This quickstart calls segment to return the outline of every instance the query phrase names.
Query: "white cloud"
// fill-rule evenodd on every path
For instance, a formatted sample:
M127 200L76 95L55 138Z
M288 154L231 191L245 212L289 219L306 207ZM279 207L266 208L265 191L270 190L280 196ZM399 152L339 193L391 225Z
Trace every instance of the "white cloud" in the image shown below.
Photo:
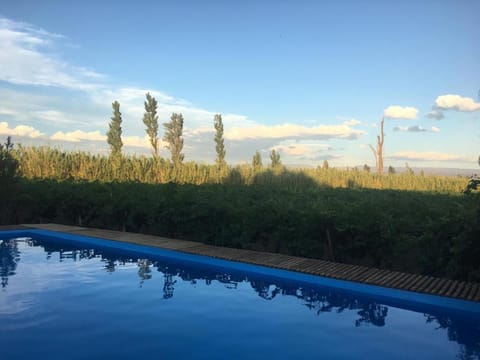
M415 125L413 126L409 126L405 127L399 126L394 127L393 131L400 132L426 132L427 130L419 125Z
M269 126L263 125L259 125L244 127L234 127L225 132L225 138L231 140L255 139L264 138L276 139L307 138L315 138L328 139L332 138L349 139L355 139L366 133L363 131L354 129L345 125L321 125L312 127L308 127L300 125L286 124Z
M95 131L87 132L79 130L74 131L65 133L61 131L57 132L50 137L51 140L65 141L70 142L79 142L84 140L91 141L106 141L106 136L101 134L100 131Z
M51 140L71 142L93 141L102 142L107 142L107 136L103 134L99 131L95 131L87 132L80 130L76 130L74 131L65 133L61 131L57 132L50 137ZM128 147L132 147L149 148L150 146L148 136L143 137L135 136L127 136L123 135L122 138L123 145ZM163 143L159 144L162 145Z
M445 117L442 111L438 109L434 109L430 112L426 114L427 118L432 118L438 120L440 120L444 118Z
M148 138L148 136L142 137L144 138L137 136L122 136L122 141L125 147L126 146L136 147L143 148L150 148L150 144ZM159 146L161 147L159 148L163 147L163 142L160 142Z
M279 152L283 155L296 157L301 156L303 157L308 156L316 156L320 153L331 150L331 146L327 143L313 140L309 141L303 140L284 140L273 146L268 149L270 151L274 149Z
M83 123L80 121L76 121L71 119L69 115L63 112L56 110L38 110L36 111L32 111L31 113L33 116L48 122L50 122L58 124L66 124Z
M53 34L25 23L17 22L4 18L0 18L0 80L15 84L53 86L81 90L92 90L97 88L101 85L91 80L98 79L100 75L88 69L72 66L58 58L53 54L49 52L53 47L55 41L63 37L61 35Z
M354 118L351 119L344 122L343 121L343 125L350 126L355 126L361 124L361 121L358 120Z
M387 107L384 111L384 116L389 118L404 119L414 119L417 117L418 111L419 110L414 107L404 107L396 105L395 105Z
M453 95L444 95L437 97L434 107L437 109L446 110L450 109L465 112L471 112L480 110L480 103L475 102L472 98L464 97L457 95Z
M431 131L436 133L440 132L440 129L438 127L434 126L432 126Z
M43 133L42 133L38 130L30 126L23 125L19 125L14 128L10 128L8 123L6 122L0 122L0 134L10 136L20 136L30 138L37 138L44 135Z
M472 161L472 159L467 157L453 154L442 153L438 152L426 152L404 151L399 151L388 157L395 160L418 161L443 161L447 162L456 161Z
M0 114L3 115L12 116L16 116L18 115L18 111L9 108L3 107L1 108L0 109Z

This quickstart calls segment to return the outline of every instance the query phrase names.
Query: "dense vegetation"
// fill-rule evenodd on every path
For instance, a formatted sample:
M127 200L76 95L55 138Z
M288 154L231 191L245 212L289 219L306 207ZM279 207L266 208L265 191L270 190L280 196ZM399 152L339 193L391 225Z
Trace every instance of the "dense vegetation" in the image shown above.
M245 164L233 167L201 164L190 162L174 166L173 162L157 157L133 156L123 156L116 161L110 157L82 152L67 152L49 147L29 147L17 146L12 155L19 163L19 171L22 177L30 179L80 180L106 182L136 182L157 184L172 182L182 184L219 184L223 183L244 185L259 184L275 186L281 185L296 191L302 191L303 187L313 183L322 187L360 189L383 189L436 192L451 194L459 194L465 189L468 179L461 177L432 176L414 175L411 170L398 174L392 173L379 175L357 169L343 170L328 167L328 165L309 169L286 170L281 164L277 153L275 153L274 166L263 166L259 154L253 157L252 165Z
M0 219L5 223L54 222L140 232L227 246L273 251L297 255L461 279L480 280L480 199L478 193L462 194L469 179L415 175L411 173L376 175L366 171L323 168L288 171L280 165L263 167L257 163L234 167L188 163L176 165L158 157L121 157L117 159L80 152L66 152L46 147L19 147L7 150L9 162L17 164L19 177L10 191L8 210Z

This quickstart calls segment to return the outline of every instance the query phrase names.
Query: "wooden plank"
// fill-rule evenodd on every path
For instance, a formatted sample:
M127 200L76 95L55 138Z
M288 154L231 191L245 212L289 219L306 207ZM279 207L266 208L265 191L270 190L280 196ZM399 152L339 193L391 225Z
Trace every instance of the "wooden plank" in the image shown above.
M393 288L397 288L401 289L401 287L400 285L407 279L411 276L411 274L403 273L402 274L389 284L389 286Z
M297 269L302 266L302 265L305 261L305 259L303 258L296 258L296 260L291 263L288 267L290 269Z
M459 286L460 284L460 282L454 280L450 280L452 281L449 285L445 290L443 294L443 295L447 297L451 297L455 292Z
M334 274L336 270L339 266L339 264L338 263L330 262L329 265L323 271L325 275L324 276L330 277Z
M333 263L329 262L325 262L321 263L315 264L309 267L308 266L308 271L310 271L310 273L317 274L323 276L328 276L330 270L334 265Z
M371 275L377 272L379 270L375 269L368 269L367 271L354 278L355 281L364 282L364 279L368 278Z
M458 282L457 288L454 292L448 293L445 295L448 296L458 298L459 296L466 286L465 282L461 281L463 282Z
M382 286L386 283L387 283L399 273L395 271L391 271L387 274L381 279L377 282L376 281L376 285L381 286Z
M350 280L354 275L359 273L365 270L365 268L363 267L351 265L350 266L348 269L347 268L343 274L343 278L346 280Z
M468 297L469 293L472 289L472 283L466 282L464 288L461 293L460 293L458 297L466 300Z
M384 277L388 275L390 272L386 270L380 270L375 273L374 273L365 279L364 280L365 282L372 283L376 283Z
M429 293L433 293L435 288L440 281L441 281L441 278L434 278L434 280L428 285L424 291L424 292Z
M376 282L377 287L378 286L385 286L385 284L389 284L391 281L393 279L400 273L396 271L389 271L389 273L385 275L382 279L378 279L380 280Z
M476 293L479 288L480 288L480 284L478 283L470 283L470 286L471 288L468 295L466 299L470 301L473 301Z
M290 270L300 272L302 272L301 268L302 269L304 265L308 263L309 259L301 258L300 258L301 260L296 263L295 264L290 266Z
M352 281L356 281L357 278L359 278L365 273L369 270L369 268L363 267L358 269L350 275L349 280Z
M403 284L403 289L408 290L410 290L423 280L424 280L424 276L422 275L414 275L409 279L411 280L406 281L404 285Z
M307 273L311 273L311 269L316 267L317 265L310 260L312 259L307 259L309 260L302 264L301 268L298 268L299 273L300 272Z
M425 290L428 286L429 284L435 280L435 278L428 276L426 276L424 275L421 281L420 281L411 288L411 291L425 292Z
M345 265L347 265L340 273L344 278L348 279L351 273L352 273L357 270L358 270L359 267L353 265L347 264Z
M477 289L476 293L473 298L473 301L475 301L479 302L480 300L480 285Z
M448 290L451 286L454 286L454 282L452 280L448 279L444 279L443 284L438 286L438 289L437 294L440 295L444 295Z
M1 225L0 227L0 231L15 230L24 230L31 229L31 228L26 226L20 225Z
M289 257L285 259L282 263L279 264L280 267L287 269L291 267L291 265L296 263L300 260L298 259L300 258L294 257L289 256Z
M411 280L414 275L412 274L405 274L407 275L400 280L399 278L398 284L395 286L398 287L400 289L404 289L404 285Z
M436 286L432 288L431 293L436 294L436 295L440 293L440 291L447 283L447 279L441 278L440 277L440 281L436 284Z
M385 280L379 285L387 287L392 287L391 284L395 283L399 277L400 277L405 273L397 272L392 272L392 273L389 279L387 280Z
M332 277L339 279L348 279L348 277L346 275L346 273L352 269L352 266L347 264L340 264L336 270L334 274L332 274Z
M317 264L318 263L309 262L304 264L300 270L300 271L305 272L309 271L309 272L314 268L316 269L316 273L320 274L324 274L325 270L329 268L331 265L331 263L325 261Z

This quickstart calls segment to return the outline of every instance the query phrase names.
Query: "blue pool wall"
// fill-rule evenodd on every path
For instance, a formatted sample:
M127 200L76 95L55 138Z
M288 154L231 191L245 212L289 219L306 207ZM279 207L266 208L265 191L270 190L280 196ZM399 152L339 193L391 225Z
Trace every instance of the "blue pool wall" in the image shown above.
M64 243L70 245L90 246L96 248L126 252L133 256L140 256L169 259L195 265L202 265L214 268L265 276L285 281L306 284L312 286L332 288L341 291L346 291L384 301L389 305L407 308L420 311L425 310L425 307L451 311L464 315L478 317L480 322L480 303L464 300L438 296L415 292L383 287L361 283L324 277L297 272L226 260L205 256L185 253L178 251L131 243L46 230L37 229L29 230L12 230L0 231L0 240L5 240L22 237L30 237L34 239Z

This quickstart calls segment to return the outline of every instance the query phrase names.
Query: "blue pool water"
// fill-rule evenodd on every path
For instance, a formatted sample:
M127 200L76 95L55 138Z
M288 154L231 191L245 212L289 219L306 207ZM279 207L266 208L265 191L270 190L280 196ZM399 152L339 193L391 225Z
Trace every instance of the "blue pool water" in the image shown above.
M0 359L165 359L305 359L309 358L344 359L480 359L480 304L411 294L403 292L341 282L338 289L328 279L149 248L39 231L19 232L0 232Z

